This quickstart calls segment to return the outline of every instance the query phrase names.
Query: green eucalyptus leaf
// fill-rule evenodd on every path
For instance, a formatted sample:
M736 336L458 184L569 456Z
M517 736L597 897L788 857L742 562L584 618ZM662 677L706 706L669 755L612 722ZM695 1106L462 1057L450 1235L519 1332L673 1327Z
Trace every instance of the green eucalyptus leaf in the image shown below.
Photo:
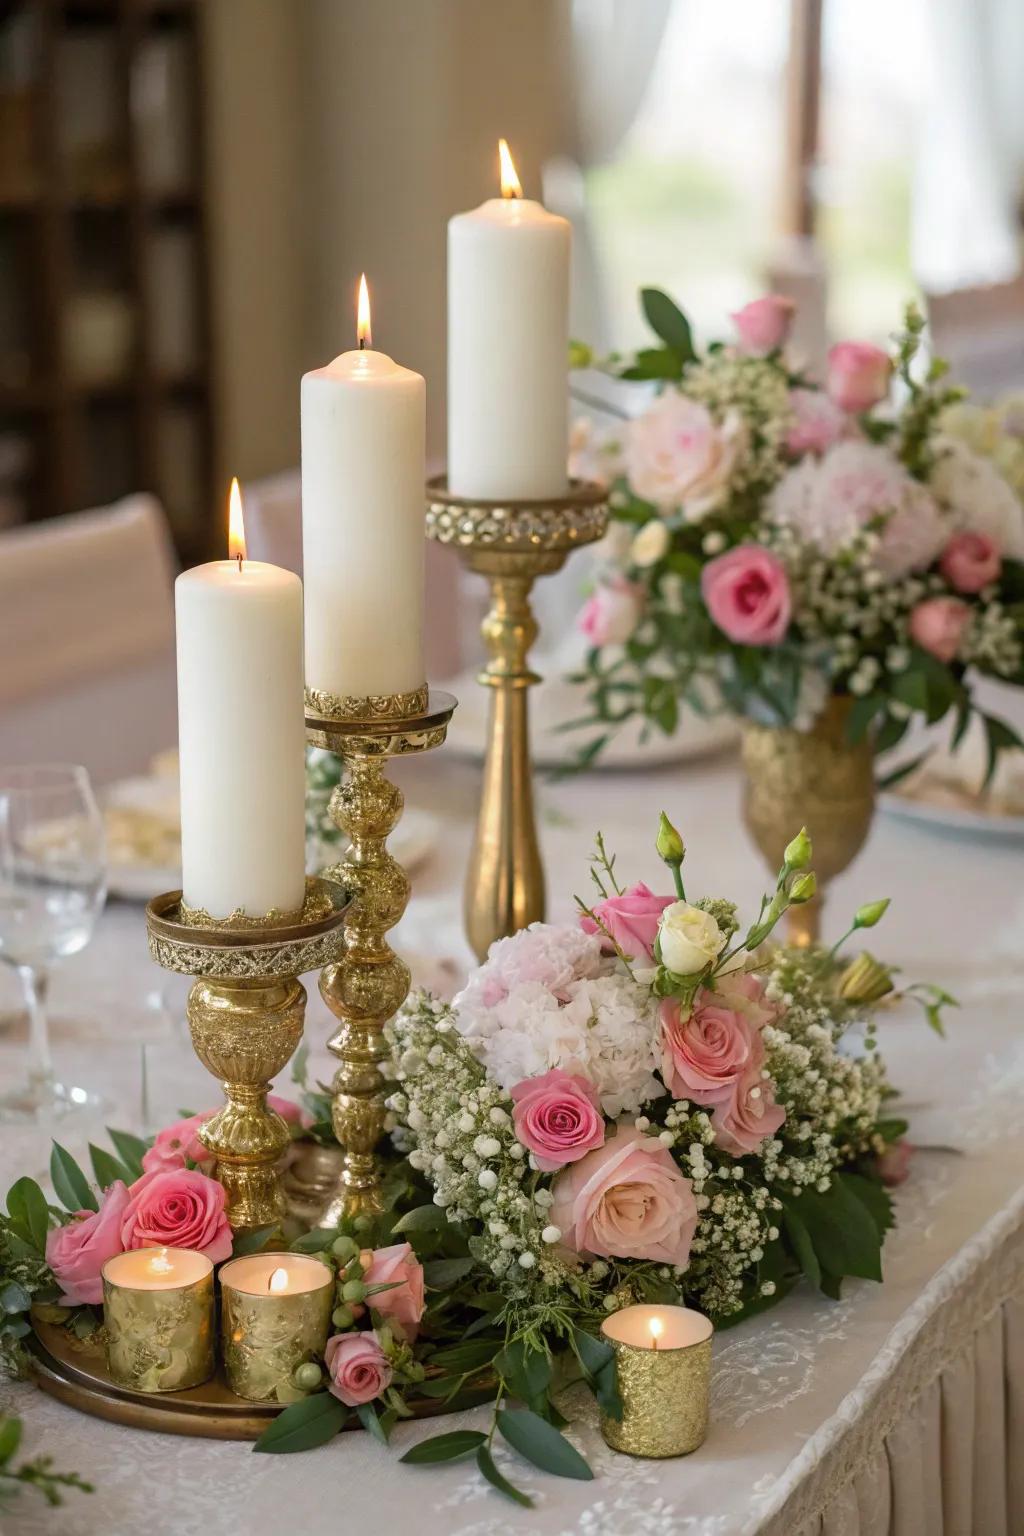
M478 1431L458 1430L431 1437L410 1448L400 1459L404 1463L414 1465L427 1465L456 1460L471 1453L486 1443L486 1436Z
M593 1480L593 1472L583 1457L558 1430L529 1408L515 1410L500 1410L496 1416L497 1427L505 1440L523 1456L541 1469L557 1476L580 1480Z
M280 1454L301 1451L325 1444L341 1430L348 1415L348 1409L330 1392L320 1392L288 1407L270 1424L253 1446L253 1452Z
M44 1256L47 1235L50 1224L50 1215L47 1201L38 1183L29 1177L25 1176L18 1179L8 1192L7 1209L11 1224L17 1235L27 1242L36 1253Z
M487 1445L483 1444L478 1447L476 1458L478 1468L487 1481L501 1493L523 1507L532 1508L534 1503L530 1497L512 1485L498 1469Z
M290 1251L309 1254L322 1252L330 1248L339 1235L337 1229L329 1228L316 1228L295 1239L290 1245Z
M95 1212L99 1209L97 1198L85 1175L73 1157L59 1144L54 1142L51 1149L50 1168L51 1181L58 1198L68 1211L73 1214L83 1209Z
M12 1314L22 1313L28 1310L31 1305L32 1299L30 1294L18 1281L10 1280L0 1288L0 1309L3 1313Z

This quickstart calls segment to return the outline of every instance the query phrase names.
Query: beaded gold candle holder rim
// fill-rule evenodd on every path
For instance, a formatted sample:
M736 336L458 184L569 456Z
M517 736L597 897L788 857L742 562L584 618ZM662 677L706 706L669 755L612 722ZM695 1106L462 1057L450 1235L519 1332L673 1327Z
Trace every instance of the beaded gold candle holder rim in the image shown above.
M441 690L427 689L416 695L395 695L395 699L414 698L416 706L409 714L393 713L385 709L369 715L320 713L311 701L323 697L317 690L306 690L306 739L313 745L340 755L352 750L362 750L365 755L405 755L435 747L443 742L448 723L457 705L456 696Z
M264 979L301 974L322 968L341 952L348 897L342 887L321 877L306 877L306 898L301 915L271 912L262 918L238 917L201 923L195 911L182 912L182 892L173 890L153 898L146 906L147 932L151 957L166 970L197 977L231 979Z
M465 549L484 548L511 553L555 553L596 542L606 531L609 516L608 489L594 482L572 478L567 492L560 496L531 499L505 498L490 500L457 496L448 489L447 474L432 478L426 483L426 538Z

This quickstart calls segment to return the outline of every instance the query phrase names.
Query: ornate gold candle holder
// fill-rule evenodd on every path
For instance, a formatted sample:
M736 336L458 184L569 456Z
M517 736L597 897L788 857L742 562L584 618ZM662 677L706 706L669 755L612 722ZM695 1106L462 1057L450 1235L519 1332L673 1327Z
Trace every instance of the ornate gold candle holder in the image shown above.
M465 926L470 943L481 961L493 941L545 916L545 884L535 825L526 690L540 678L527 666L528 653L539 631L528 600L535 578L559 571L571 551L603 537L608 521L607 493L601 486L574 480L566 496L535 501L477 502L451 495L444 476L427 482L427 538L454 546L469 569L488 578L492 604L481 631L491 659L478 680L492 690L482 796L465 889Z
M221 1336L225 1375L230 1390L250 1401L292 1402L300 1395L293 1382L295 1369L306 1361L322 1361L334 1302L334 1272L318 1258L290 1253L270 1253L235 1259L224 1265L219 1274L222 1301Z
M619 1394L623 1408L621 1421L602 1414L600 1431L611 1449L644 1458L667 1458L691 1453L703 1443L707 1431L713 1325L701 1314L683 1307L636 1305L613 1314L602 1324L602 1334L615 1351Z
M193 1045L200 1060L223 1084L226 1103L197 1133L215 1161L215 1176L226 1190L228 1219L235 1229L271 1225L286 1212L279 1165L291 1138L284 1120L265 1104L270 1081L287 1063L302 1038L306 993L297 976L329 964L342 952L346 899L336 883L320 879L307 879L303 912L254 918L239 915L220 921L183 907L180 891L156 897L146 908L150 954L165 969L197 978L188 996L187 1014Z
M104 1318L108 1369L113 1380L121 1386L152 1393L181 1391L204 1383L214 1372L214 1299L213 1262L195 1250L151 1248L122 1253L106 1261L102 1271Z
M325 967L320 978L320 993L340 1025L327 1044L340 1063L332 1085L334 1131L345 1153L340 1178L320 1192L325 1204L318 1224L336 1227L344 1215L380 1211L379 1174L374 1150L383 1133L386 1111L380 1063L387 1053L382 1031L409 994L410 971L389 947L385 935L402 917L411 890L407 875L387 851L386 840L400 818L404 804L403 792L385 777L388 759L417 754L442 745L456 702L453 696L423 688L415 693L371 698L345 698L307 689L307 736L310 743L342 757L347 774L333 792L328 808L333 821L351 840L345 858L323 872L327 880L339 882L350 898L344 926L344 954ZM300 1200L310 1201L309 1187L295 1190Z

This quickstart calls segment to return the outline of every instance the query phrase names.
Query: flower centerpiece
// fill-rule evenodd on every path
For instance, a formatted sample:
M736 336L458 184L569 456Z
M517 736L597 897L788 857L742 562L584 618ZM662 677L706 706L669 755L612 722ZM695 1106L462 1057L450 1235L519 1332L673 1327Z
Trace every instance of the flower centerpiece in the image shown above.
M591 708L579 725L593 730L581 760L596 758L618 725L635 715L669 735L676 730L681 702L705 712L712 696L747 722L748 822L774 865L793 822L807 819L816 835L820 877L835 874L856 853L871 820L874 752L894 748L913 722L952 716L958 744L976 707L972 683L978 675L1024 684L1024 453L1006 426L965 407L939 359L920 369L923 320L911 305L891 354L863 342L843 342L831 349L824 387L790 362L785 351L793 305L775 295L756 300L734 315L736 340L697 352L686 317L664 293L646 289L642 304L659 345L599 363L582 347L573 360L645 386L645 406L638 415L603 435L576 428L577 467L609 484L614 522L580 626L591 644L583 674ZM1008 724L980 710L992 768L1000 749L1021 743Z
M834 1298L845 1276L880 1280L882 1240L894 1217L885 1185L906 1175L905 1122L886 1111L891 1093L871 1018L880 1001L897 996L893 975L875 958L832 950L775 948L769 942L780 917L815 894L811 842L803 831L788 844L777 881L747 925L727 898L686 896L682 838L662 815L656 848L671 874L671 892L618 882L615 861L599 838L593 866L597 895L570 925L537 925L497 943L450 1005L420 992L388 1026L393 1055L392 1144L384 1185L386 1211L292 1236L291 1248L321 1256L336 1274L332 1329L323 1360L303 1359L278 1399L285 1407L254 1448L281 1453L323 1444L353 1419L383 1441L401 1419L491 1400L491 1429L446 1431L415 1443L402 1460L420 1466L473 1455L483 1477L514 1501L529 1503L493 1460L495 1434L537 1467L569 1478L593 1475L569 1438L555 1396L568 1374L590 1387L607 1415L620 1413L613 1348L599 1336L602 1319L632 1302L687 1303L724 1327L779 1302L802 1276ZM197 1161L204 1151L191 1116L147 1143L112 1131L117 1155L92 1149L97 1187L59 1146L50 1168L59 1208L28 1178L15 1183L0 1221L0 1343L16 1354L35 1317L86 1335L97 1327L101 1264L126 1248L168 1243L199 1248L217 1261L288 1237L277 1230L232 1234L225 1221L223 1190ZM323 1134L323 1094L305 1094L306 1124L290 1109L294 1137ZM888 902L861 906L846 936L875 927ZM945 993L910 986L937 1024ZM862 1050L842 1048L849 1033L860 1035Z

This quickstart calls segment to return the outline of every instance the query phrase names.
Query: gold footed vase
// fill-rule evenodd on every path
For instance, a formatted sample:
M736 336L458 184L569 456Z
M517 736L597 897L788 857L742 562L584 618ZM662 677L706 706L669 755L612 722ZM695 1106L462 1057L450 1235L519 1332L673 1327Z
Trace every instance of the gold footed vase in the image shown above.
M386 1113L382 1064L387 1054L383 1029L405 1001L410 985L410 969L390 948L385 935L404 914L410 892L409 878L385 846L405 807L402 791L385 776L389 759L421 753L443 743L456 702L452 696L423 689L411 694L368 699L343 699L311 690L307 696L307 735L310 742L343 758L346 773L329 802L329 815L351 841L344 859L323 873L348 895L343 952L320 976L320 994L340 1025L326 1044L340 1064L332 1082L332 1125L343 1152L340 1170L327 1160L306 1168L288 1187L294 1211L319 1206L318 1225L336 1228L345 1216L377 1213L383 1209L376 1149L384 1132Z
M805 825L814 845L813 864L820 892L810 903L789 908L787 916L789 942L806 946L819 940L825 887L853 861L868 837L875 809L874 754L870 737L854 745L847 740L846 729L852 700L834 696L808 731L749 724L744 726L742 742L744 820L755 843L774 873L781 865L786 844Z

